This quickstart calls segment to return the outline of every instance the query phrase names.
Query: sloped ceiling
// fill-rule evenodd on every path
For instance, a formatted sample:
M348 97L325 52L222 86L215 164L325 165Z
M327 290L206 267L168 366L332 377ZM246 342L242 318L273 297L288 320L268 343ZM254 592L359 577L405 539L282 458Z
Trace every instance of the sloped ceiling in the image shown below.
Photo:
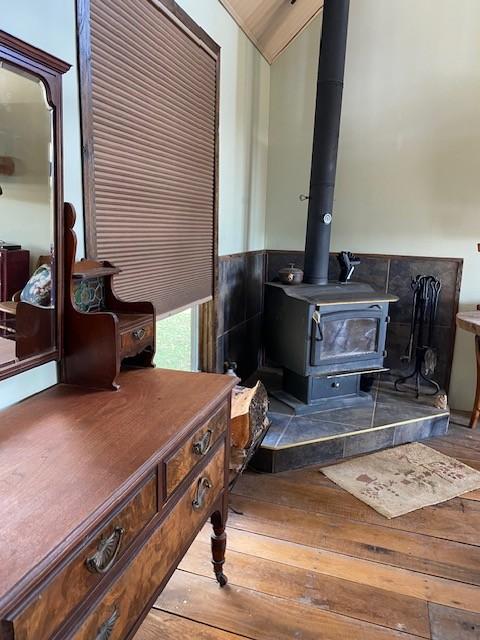
M323 0L293 0L265 0L220 0L238 24L267 60L271 64L288 45L320 12L323 6Z

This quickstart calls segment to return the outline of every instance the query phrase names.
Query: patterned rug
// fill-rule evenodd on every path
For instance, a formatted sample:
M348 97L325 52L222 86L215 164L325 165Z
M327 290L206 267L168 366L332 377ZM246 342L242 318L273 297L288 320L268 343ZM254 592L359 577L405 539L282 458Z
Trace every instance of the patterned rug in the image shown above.
M480 473L451 457L442 454L420 443L412 443L368 455L321 469L329 479L388 518L394 518L424 507L444 502L473 490L480 489Z

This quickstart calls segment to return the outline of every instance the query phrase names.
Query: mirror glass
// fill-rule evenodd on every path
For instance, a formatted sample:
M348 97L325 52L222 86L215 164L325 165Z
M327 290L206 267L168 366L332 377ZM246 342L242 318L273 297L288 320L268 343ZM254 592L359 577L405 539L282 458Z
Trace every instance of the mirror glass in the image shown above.
M55 343L54 239L55 235L53 167L53 110L48 102L45 87L41 80L27 71L0 61L0 367L53 350Z

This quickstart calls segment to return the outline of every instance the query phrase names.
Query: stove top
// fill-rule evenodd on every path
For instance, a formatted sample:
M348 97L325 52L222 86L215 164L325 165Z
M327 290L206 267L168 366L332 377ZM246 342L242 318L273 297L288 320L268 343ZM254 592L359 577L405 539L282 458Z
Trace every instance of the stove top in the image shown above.
M313 305L357 304L366 303L394 302L398 301L398 297L388 293L375 291L371 286L365 283L351 282L344 283L336 282L330 282L325 285L318 285L302 283L289 285L278 282L268 282L267 286L275 287L283 290L286 295L306 302Z

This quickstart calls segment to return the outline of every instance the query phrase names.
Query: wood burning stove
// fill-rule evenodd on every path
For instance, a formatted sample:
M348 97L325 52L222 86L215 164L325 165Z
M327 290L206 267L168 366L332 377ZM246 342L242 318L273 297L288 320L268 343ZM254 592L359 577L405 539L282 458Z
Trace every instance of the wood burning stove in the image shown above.
M360 379L363 374L384 371L385 346L389 303L396 301L396 297L388 294L375 292L370 285L358 283L330 283L326 285L287 285L275 282L266 284L265 301L265 340L267 357L282 366L284 371L283 390L275 395L299 412L304 413L342 404L347 404L370 399L360 391Z
M359 388L362 373L382 371L385 354L385 345L389 303L397 300L396 296L375 292L370 285L347 282L328 283L329 251L341 110L348 24L349 0L324 0L322 32L319 61L310 186L308 201L308 217L305 250L305 275L303 284L291 285L273 282L266 285L265 304L265 333L267 357L284 367L283 390L276 395L299 413L318 411L320 407L370 400ZM343 251L342 257L349 263L345 273L347 281L358 262L352 254Z

